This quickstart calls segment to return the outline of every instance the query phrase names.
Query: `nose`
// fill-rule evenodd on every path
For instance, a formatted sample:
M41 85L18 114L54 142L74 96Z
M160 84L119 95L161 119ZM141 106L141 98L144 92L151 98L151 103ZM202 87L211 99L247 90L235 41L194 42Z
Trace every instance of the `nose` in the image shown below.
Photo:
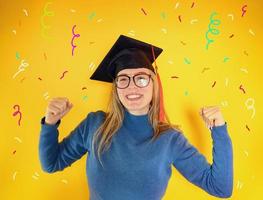
M131 78L128 88L137 88L137 86L135 84L133 79Z

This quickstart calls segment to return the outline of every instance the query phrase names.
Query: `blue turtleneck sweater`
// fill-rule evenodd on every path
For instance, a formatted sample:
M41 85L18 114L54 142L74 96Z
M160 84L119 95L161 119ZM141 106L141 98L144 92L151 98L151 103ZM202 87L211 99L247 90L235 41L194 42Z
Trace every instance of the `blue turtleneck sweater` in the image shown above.
M214 196L225 198L231 196L233 187L233 166L232 143L227 130L227 124L211 128L211 134L213 141L213 163L209 164L204 156L193 146L189 143L183 134L172 129L168 130L152 143L149 143L149 139L153 136L153 129L148 120L147 114L138 116L132 114L125 110L124 120L122 125L113 138L111 146L106 153L102 154L102 167L97 159L91 151L91 143L94 132L105 119L105 114L103 111L91 112L87 116L71 133L60 142L58 140L60 119L55 125L44 124L45 118L41 118L41 130L39 144L39 154L41 165L43 170L49 173L60 171L82 157L87 152L86 170L91 200L161 200L164 194L171 174L171 167L173 166L189 181Z

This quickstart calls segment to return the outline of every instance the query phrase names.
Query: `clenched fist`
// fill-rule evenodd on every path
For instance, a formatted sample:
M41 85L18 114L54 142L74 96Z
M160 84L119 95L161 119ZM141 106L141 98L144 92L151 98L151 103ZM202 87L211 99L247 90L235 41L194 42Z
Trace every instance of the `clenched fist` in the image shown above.
M207 106L209 107L204 107L200 109L199 113L202 117L206 124L206 125L209 129L213 127L214 126L220 126L225 124L225 121L220 110L219 106Z
M52 98L49 102L46 110L45 119L45 123L50 124L55 124L68 113L73 106L73 104L69 102L70 101L66 98L62 97L58 97L56 98Z

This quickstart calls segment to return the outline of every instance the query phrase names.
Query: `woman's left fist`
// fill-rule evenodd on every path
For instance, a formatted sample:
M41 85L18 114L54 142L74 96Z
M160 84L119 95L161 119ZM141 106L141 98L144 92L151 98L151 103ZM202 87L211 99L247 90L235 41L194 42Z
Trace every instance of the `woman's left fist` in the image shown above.
M206 124L206 125L209 129L213 127L214 126L220 126L225 124L225 121L220 110L219 106L208 106L200 109L199 113L202 117Z

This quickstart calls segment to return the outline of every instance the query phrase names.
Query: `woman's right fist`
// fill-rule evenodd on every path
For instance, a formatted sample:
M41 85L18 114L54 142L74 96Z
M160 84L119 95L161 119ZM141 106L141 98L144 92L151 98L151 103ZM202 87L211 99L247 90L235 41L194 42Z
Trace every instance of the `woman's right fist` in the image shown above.
M49 102L46 110L45 119L45 123L53 125L54 124L55 124L67 114L73 106L73 104L69 102L70 101L66 98L62 97L58 97L56 98L52 98Z

